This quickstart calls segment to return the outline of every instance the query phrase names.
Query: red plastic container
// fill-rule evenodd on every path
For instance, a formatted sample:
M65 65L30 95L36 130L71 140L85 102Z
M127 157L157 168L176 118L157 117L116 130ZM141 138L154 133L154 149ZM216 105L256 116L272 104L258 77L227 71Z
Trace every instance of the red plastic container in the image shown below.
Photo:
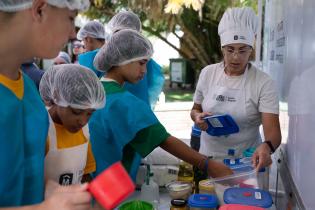
M122 165L121 162L116 162L96 177L89 185L88 189L97 201L107 210L112 209L119 205L123 200L133 193L135 189L135 185Z
M264 208L257 207L253 206L248 206L236 204L226 204L222 206L218 209L221 210L264 210Z

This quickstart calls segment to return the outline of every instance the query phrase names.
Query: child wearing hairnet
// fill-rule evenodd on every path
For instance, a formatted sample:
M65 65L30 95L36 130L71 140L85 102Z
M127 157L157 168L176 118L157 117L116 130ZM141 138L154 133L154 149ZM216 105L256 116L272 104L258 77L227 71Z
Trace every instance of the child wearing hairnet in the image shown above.
M64 0L0 0L0 23L1 27L0 34L0 52L1 56L0 63L0 93L1 97L0 112L0 160L0 208L20 209L67 210L84 210L90 207L91 196L87 190L87 185L78 185L67 187L58 187L44 202L44 168L45 148L48 131L48 114L34 84L20 69L22 63L35 57L42 58L54 58L69 39L75 37L75 30L73 22L77 12L88 8L89 0L74 1Z
M208 172L212 177L226 175L231 173L230 169L220 163L210 160L206 157L196 152L178 139L169 134L155 116L149 105L124 89L123 85L127 81L134 84L143 78L146 72L146 64L152 55L153 51L151 43L139 33L133 30L125 29L117 32L112 35L105 46L103 46L96 56L94 62L96 68L106 72L105 77L101 79L107 95L107 103L105 107L95 112L89 121L89 125L92 147L96 162L96 175L100 173L105 169L115 162L121 160L126 169L130 173L134 167L139 167L133 162L136 151L143 157L159 146L168 152Z
M162 90L164 83L164 77L161 66L155 62L151 57L146 64L147 71L142 79L138 83L134 84L130 83L127 81L124 86L126 90L127 90L150 105L153 108L155 105ZM141 20L136 14L131 11L121 11L112 17L107 26L108 30L109 37L114 33L124 29L131 29L137 31L141 34Z
M95 171L96 167L89 140L89 133L87 123L93 112L98 109L103 108L105 104L105 94L101 83L94 73L88 69L82 66L74 64L65 64L51 67L44 75L40 83L40 94L42 98L48 106L49 118L50 123L45 162L45 179L57 182L61 185L68 185L81 183L82 177L84 182L89 179L89 174Z
M65 51L60 51L57 57L55 59L54 57L53 65L68 64L70 64L71 63L71 59L68 53L64 52Z
M77 34L77 39L83 41L86 52L83 53L78 56L78 60L79 64L89 68L90 69L99 77L103 76L104 73L99 71L94 68L93 63L94 58L99 49L105 44L105 29L103 25L99 22L97 21L90 21L79 30Z

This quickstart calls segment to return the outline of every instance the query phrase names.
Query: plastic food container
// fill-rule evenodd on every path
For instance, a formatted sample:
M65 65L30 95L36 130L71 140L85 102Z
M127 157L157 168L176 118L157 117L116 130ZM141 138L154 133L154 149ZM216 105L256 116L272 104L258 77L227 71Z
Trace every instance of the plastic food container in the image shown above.
M196 137L200 137L201 133L201 129L195 124L192 126L192 130L191 135Z
M206 122L208 126L208 128L206 131L209 135L213 136L230 135L228 134L238 133L239 131L239 127L231 116L226 114L227 115L214 115L203 118Z
M190 210L216 210L216 209L218 205L218 201L215 195L201 194L194 194L189 197L188 204L190 208Z
M232 169L235 174L238 173L248 172L254 170L252 163L251 157L247 158L241 158L239 164L229 165L228 166ZM259 188L268 191L269 189L269 169L268 167L266 168L262 168L257 175L257 179L258 185Z
M166 185L167 191L168 189L169 194L172 199L187 199L191 193L192 191L192 184L190 183L182 182L178 181L174 181Z
M248 171L244 172L235 173L235 174L219 178L217 178L213 179L213 181L215 189L216 194L219 200L221 205L224 204L223 195L224 195L224 191L230 188L235 187L258 188L257 175L255 169L253 169Z
M222 206L218 209L221 210L264 210L263 208L252 206L243 205L235 204L226 204Z
M105 170L100 174L89 184L88 189L98 202L106 209L112 209L116 207L120 203L131 194L135 191L135 186L128 174L120 162L116 162Z
M213 183L210 179L205 179L207 180L201 180L199 183L199 193L202 194L215 194L214 184Z
M227 189L224 193L224 202L227 204L237 204L253 206L264 208L268 208L272 206L273 200L272 202L272 197L269 192L263 190L250 188L229 188L231 189Z
M134 209L139 210L153 210L154 208L152 204L144 201L139 200L135 200L133 201L127 202L121 205L118 209L121 210L136 210Z

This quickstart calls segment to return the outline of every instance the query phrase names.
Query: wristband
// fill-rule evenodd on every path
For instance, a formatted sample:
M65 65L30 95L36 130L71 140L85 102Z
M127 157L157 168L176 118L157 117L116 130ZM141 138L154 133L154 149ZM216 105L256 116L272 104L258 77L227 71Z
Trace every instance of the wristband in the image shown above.
M209 163L209 159L208 156L205 160L204 167L204 171L207 175L208 173L208 167Z
M266 143L269 147L271 151L271 153L272 155L275 151L275 149L270 141L265 141L262 143Z

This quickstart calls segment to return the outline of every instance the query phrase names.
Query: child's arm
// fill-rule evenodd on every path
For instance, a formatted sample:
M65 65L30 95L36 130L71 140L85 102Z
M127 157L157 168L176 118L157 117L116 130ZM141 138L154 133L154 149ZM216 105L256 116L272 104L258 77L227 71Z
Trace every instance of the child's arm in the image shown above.
M178 139L172 136L170 136L159 146L162 148L166 151L183 160L197 167L202 170L206 170L206 165L208 165L208 170L207 168L208 174L212 177L220 177L233 174L232 170L226 166L222 163L213 160L209 160L206 156L199 153L194 150Z

